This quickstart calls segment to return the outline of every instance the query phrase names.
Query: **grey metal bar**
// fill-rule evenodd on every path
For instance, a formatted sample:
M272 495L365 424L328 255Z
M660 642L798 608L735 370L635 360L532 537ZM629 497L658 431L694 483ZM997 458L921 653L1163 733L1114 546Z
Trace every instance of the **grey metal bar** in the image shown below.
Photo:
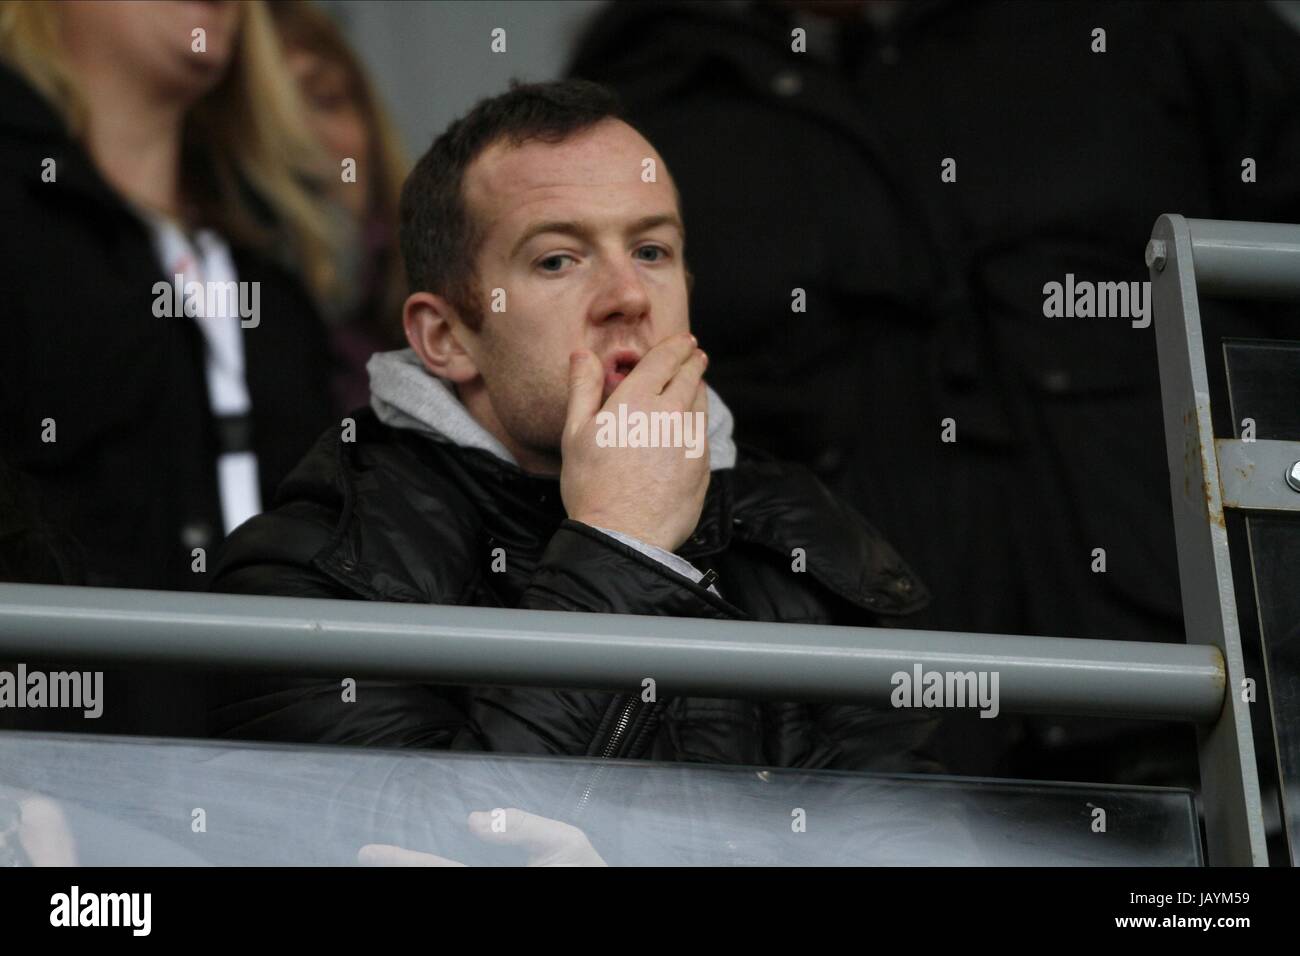
M659 698L684 694L857 701L889 706L899 672L997 672L1000 710L1211 721L1221 712L1224 690L1223 662L1216 649L1173 644L761 623L283 598L0 584L0 659L122 663L147 662L192 666L272 668L288 674L386 677L458 684L524 685L641 691L644 678L652 678Z
M1216 865L1267 865L1264 822L1248 703L1241 696L1245 673L1211 417L1210 396L1198 296L1199 271L1194 270L1193 241L1188 222L1179 215L1163 215L1156 221L1146 255L1152 282L1151 302L1156 339L1185 628L1188 643L1219 647L1226 666L1227 687L1222 715L1212 727L1200 733L1200 767L1210 863ZM1215 267L1250 272L1238 242ZM1239 231L1215 232L1207 223L1198 223L1203 236L1241 239ZM1236 287L1220 273L1224 287Z
M1185 221L1190 234L1197 289L1206 296L1260 298L1300 298L1300 226L1285 224L1191 219Z
M1216 439L1215 443L1221 487L1223 507L1262 512L1300 513L1300 441Z

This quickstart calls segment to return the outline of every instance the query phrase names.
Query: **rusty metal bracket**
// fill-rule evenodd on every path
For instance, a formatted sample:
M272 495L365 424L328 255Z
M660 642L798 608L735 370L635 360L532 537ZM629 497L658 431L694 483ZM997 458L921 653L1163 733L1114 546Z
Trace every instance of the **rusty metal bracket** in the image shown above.
M1300 442L1268 440L1247 441L1234 439L1215 439L1223 507L1261 512L1283 512L1300 513Z

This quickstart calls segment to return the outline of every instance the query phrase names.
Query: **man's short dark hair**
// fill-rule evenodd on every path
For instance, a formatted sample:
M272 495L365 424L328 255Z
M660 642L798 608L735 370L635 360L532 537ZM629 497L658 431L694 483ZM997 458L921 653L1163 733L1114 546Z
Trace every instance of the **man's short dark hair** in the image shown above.
M400 243L411 290L433 292L450 301L471 328L478 329L483 318L475 286L475 262L482 236L464 198L464 173L482 152L504 138L516 147L532 139L554 144L610 118L623 118L618 96L607 87L585 80L569 79L537 84L512 83L509 92L481 101L440 135L415 166L404 185L400 203Z

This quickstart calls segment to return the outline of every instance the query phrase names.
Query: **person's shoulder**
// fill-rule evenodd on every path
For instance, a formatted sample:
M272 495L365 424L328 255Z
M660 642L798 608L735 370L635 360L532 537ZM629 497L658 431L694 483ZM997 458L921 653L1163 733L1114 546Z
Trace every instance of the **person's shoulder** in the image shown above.
M63 115L23 74L8 64L0 63L0 101L5 105L0 114L0 197L26 196L43 202L66 197L69 204L93 200L98 204L121 205L94 166L82 142L73 136Z
M212 590L248 593L283 594L281 577L287 571L305 571L341 530L347 499L347 480L339 448L341 436L338 429L332 427L319 436L310 449L279 486L272 506L239 526L225 541L213 573Z
M48 152L51 146L72 144L62 119L52 105L13 67L0 62L0 101L5 102L5 110L0 115L0 140L5 146L0 159L6 166L15 160L26 161L33 152ZM39 167L30 171L38 177L41 171Z
M379 600L442 603L452 600L461 590L463 569L472 565L470 558L481 522L477 513L445 472L445 450L430 439L384 425L370 409L359 410L325 431L280 486L272 508L241 525L225 544L215 576L214 588L256 593L285 594L285 580L296 581L290 569L323 582L321 591ZM303 593L301 583L289 583L290 593Z
M840 517L850 507L831 492L809 468L798 463L781 459L752 446L740 444L737 448L737 460L731 472L735 509L762 515L770 515L774 520L791 506L810 515Z
M931 600L927 587L882 534L856 509L825 486L811 470L799 464L780 460L756 449L740 446L735 467L730 470L734 535L787 556L800 547L809 572L841 597L880 614L908 614L923 608Z

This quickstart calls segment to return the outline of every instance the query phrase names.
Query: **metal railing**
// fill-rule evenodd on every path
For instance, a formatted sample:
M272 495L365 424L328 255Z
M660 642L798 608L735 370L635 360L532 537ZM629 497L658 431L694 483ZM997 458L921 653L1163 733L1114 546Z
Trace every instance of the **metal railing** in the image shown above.
M300 674L405 678L446 684L523 685L641 692L643 679L653 678L658 695L740 696L773 699L821 699L889 705L894 673L912 674L914 666L941 672L998 671L1001 710L1214 721L1222 707L1224 673L1221 657L1214 648L1167 644L655 617L27 585L0 585L0 653L52 660L115 663L149 662L200 667L266 668Z

